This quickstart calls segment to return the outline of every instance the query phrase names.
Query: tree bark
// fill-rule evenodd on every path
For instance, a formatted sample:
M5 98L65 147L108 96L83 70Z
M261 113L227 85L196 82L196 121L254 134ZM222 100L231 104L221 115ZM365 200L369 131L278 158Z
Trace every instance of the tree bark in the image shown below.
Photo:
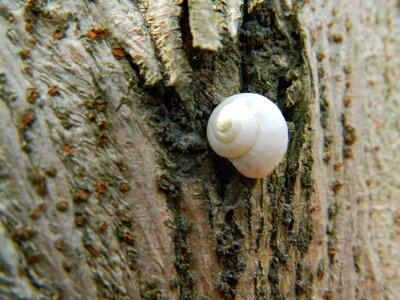
M397 0L366 1L148 0L11 1L0 1L0 296L7 299L400 299L400 144L400 4ZM211 110L224 98L239 92L254 92L267 96L281 108L289 126L290 142L286 157L271 175L258 181L240 175L227 160L213 153L206 142L205 129Z

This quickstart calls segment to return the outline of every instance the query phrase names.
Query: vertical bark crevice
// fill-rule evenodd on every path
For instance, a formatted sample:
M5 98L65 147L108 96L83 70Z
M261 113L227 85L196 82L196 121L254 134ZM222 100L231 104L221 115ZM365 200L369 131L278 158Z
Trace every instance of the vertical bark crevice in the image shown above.
M241 35L241 48L246 50L247 56L243 57L242 72L243 87L245 91L252 91L264 94L276 101L281 108L289 124L290 132L290 143L287 155L287 161L281 164L281 168L274 172L267 183L268 199L270 203L268 207L268 221L271 225L269 243L271 254L268 273L268 281L271 287L271 297L277 298L289 296L281 288L283 278L298 278L296 293L301 294L307 292L309 282L302 282L304 269L293 266L288 257L302 253L307 253L308 247L313 235L311 212L313 189L313 180L311 175L313 164L312 160L310 126L310 117L311 89L307 63L301 54L304 49L302 38L300 34L300 25L295 11L290 11L276 3L266 3L258 5L253 5L251 12L244 16L243 29ZM294 269L283 276L282 270L285 266ZM301 266L300 257L296 265ZM259 62L264 61L262 70ZM300 209L302 214L294 213Z

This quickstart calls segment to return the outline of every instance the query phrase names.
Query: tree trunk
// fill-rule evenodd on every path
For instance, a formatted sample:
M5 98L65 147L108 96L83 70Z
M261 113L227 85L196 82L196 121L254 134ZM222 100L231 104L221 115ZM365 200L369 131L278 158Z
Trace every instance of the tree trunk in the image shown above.
M397 0L336 1L186 0L63 0L0 1L0 296L8 299L400 299L400 144L400 4ZM239 92L255 92L266 96L278 104L288 121L290 142L286 157L271 175L261 180L248 179L239 174L227 160L214 154L207 144L205 129L210 112L222 99Z

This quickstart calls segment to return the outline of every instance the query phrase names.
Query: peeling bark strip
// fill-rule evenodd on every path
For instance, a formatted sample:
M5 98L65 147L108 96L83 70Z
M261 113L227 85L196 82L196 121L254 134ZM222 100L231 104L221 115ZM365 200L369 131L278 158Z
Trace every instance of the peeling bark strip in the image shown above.
M7 0L0 3L0 195L0 295L7 299L247 299L399 299L400 238L400 148L398 143L400 94L400 12L398 0L349 2L305 1L190 1L113 0L17 1ZM240 176L229 162L210 151L205 136L205 126L213 107L223 99L240 91L261 93L277 103L288 121L290 144L286 160L266 179L255 181Z
M220 50L223 46L223 44L228 44L227 35L233 42L237 42L239 29L242 22L242 18L241 9L243 4L243 0L228 0L219 2L215 2L208 0L189 0L188 3L189 13L190 29L193 40L193 47L198 47L205 50L214 51Z
M151 33L159 51L159 55L164 65L165 70L168 75L168 85L174 87L182 100L188 102L186 105L191 111L193 108L193 93L191 87L191 69L187 58L183 49L182 35L180 29L180 21L182 9L180 5L182 4L182 0L140 0L140 6L143 11L147 21L150 25Z
M139 67L142 75L145 79L145 84L151 86L157 84L162 78L160 68L154 52L152 50L154 47L144 19L138 8L130 1L126 0L116 1L101 0L97 1L103 10L101 14L107 21L108 29L117 40L122 43L128 54L132 57L134 61Z
M225 0L223 1L222 1L225 18L225 22L228 33L232 40L236 42L238 38L238 35L239 31L242 21L242 14L241 12L244 1L242 0Z
M201 0L197 1L193 0L189 0L188 3L189 10L190 22L191 33L193 38L193 47L199 47L206 50L216 51L222 47L221 38L219 33L220 23L222 23L222 15L218 12L221 8L217 6L214 2L207 0Z

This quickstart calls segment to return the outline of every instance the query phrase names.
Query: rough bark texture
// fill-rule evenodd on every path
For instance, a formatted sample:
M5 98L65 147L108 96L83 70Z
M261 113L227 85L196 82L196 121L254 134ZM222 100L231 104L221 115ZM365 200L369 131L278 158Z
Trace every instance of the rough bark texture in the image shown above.
M0 1L0 298L24 299L400 299L400 144L400 3L394 0L339 1L141 0ZM214 106L224 98L241 91L260 93L275 101L284 113L290 127L290 144L286 158L272 174L263 180L249 180L237 173L228 161L215 155L208 147L205 135L207 119Z

